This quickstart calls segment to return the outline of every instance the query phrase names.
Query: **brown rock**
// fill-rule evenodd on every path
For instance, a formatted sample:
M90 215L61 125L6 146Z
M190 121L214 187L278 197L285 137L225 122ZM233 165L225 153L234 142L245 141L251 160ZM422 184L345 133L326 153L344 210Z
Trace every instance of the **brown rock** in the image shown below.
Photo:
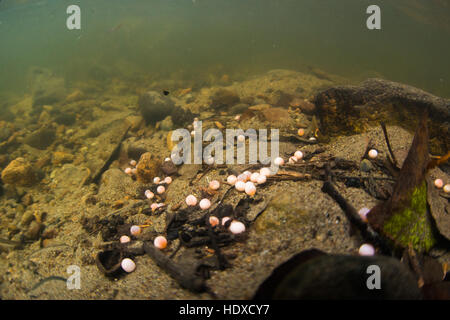
M307 114L311 114L315 113L316 110L316 106L312 103L306 100L298 98L294 98L291 102L290 105L294 107L299 107L303 113Z
M145 183L150 183L157 174L159 170L159 161L155 160L149 152L142 154L136 168L137 168L137 177L138 181Z
M73 161L74 160L74 156L72 154L64 152L58 151L53 153L53 157L52 161L53 165L60 165L65 163L69 163Z
M1 176L4 183L19 186L29 186L36 182L36 176L31 164L27 162L24 158L18 158L12 161L8 165L2 172Z
M219 88L221 89L217 89L211 99L212 101L212 108L215 109L221 109L230 107L240 102L240 99L238 95L234 92L227 89Z
M34 220L34 221L31 222L27 230L24 234L25 237L30 240L36 240L38 239L42 228L42 224Z
M272 108L266 108L261 110L260 113L262 116L263 120L275 126L285 127L289 126L292 122L289 112L287 109L276 107Z

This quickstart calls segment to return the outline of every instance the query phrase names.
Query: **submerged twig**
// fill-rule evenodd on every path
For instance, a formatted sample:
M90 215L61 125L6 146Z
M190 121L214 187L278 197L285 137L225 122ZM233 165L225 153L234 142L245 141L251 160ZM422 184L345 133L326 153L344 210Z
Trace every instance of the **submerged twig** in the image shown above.
M380 122L382 128L386 143L391 157L392 163L395 169L398 170L399 170L398 166L397 165L397 161L395 156L391 147L390 141L388 137L387 130L384 122L382 120L381 123Z

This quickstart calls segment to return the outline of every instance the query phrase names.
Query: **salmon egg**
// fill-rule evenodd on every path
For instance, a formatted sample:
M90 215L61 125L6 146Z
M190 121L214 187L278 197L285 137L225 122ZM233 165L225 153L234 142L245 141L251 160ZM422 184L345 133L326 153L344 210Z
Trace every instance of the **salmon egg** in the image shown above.
M240 180L236 182L235 185L236 190L240 191L244 191L245 189L245 184L247 184L243 181Z
M223 226L230 220L232 219L229 217L223 217L222 220L222 226Z
M215 161L214 157L209 157L205 162L207 163L205 164L212 165L216 162Z
M133 260L129 259L130 258L126 258L121 261L121 265L122 269L128 273L132 272L136 269L136 265Z
M185 200L187 205L190 206L195 206L197 203L197 198L193 195L188 195Z
M274 163L275 165L280 166L284 165L284 160L280 157L278 157L274 159Z
M137 169L136 168L132 168L131 171L132 174L135 175L137 174Z
M165 191L165 187L161 185L157 187L157 193L160 194L164 193Z
M305 130L302 128L298 129L298 132L297 132L299 136L303 136L305 134Z
M370 211L370 209L365 207L361 208L358 212L358 214L364 222L367 222L367 215Z
M261 175L257 172L253 172L255 173L251 174L250 179L250 181L255 182L256 184L258 177Z
M165 162L171 161L172 160L168 157L166 157L165 160Z
M239 121L241 116L240 115L236 115L234 118L234 120Z
M444 183L442 179L436 179L434 182L435 187L440 189L441 188L444 186Z
M130 175L132 173L132 169L128 167L128 169L127 167L124 171L125 173Z
M288 161L289 164L295 164L297 162L297 158L295 156L291 156Z
M239 142L244 142L245 140L245 136L243 135L238 135L237 140Z
M148 199L152 199L154 197L154 193L149 190L147 190L145 191L145 195Z
M124 235L120 237L120 243L127 243L131 241L130 237L126 236L128 235Z
M154 183L156 184L160 183L161 179L159 177L155 177L153 180Z
M316 138L315 137L311 137L310 136L309 141L316 141Z
M295 152L294 155L294 156L297 160L298 161L302 159L303 157L303 153L299 150Z
M210 208L211 207L211 203L210 200L205 198L200 201L199 205L202 210L206 210Z
M233 234L236 234L243 233L245 230L246 229L244 224L241 222L236 220L231 222L229 229Z
M227 177L227 183L231 184L229 185L234 185L236 183L237 179L238 178L234 175L231 175Z
M265 183L267 179L265 175L259 175L258 179L257 180L257 184L263 184Z
M131 166L136 166L137 163L136 160L131 160L130 163Z
M163 236L159 236L154 239L154 246L159 249L163 249L167 247L167 239Z
M375 159L378 155L378 151L374 149L372 149L368 152L368 155L371 159Z
M245 187L245 193L248 195L253 196L256 192L256 188L254 184L255 183L248 181L250 182L246 182Z
M164 180L165 183L168 184L172 183L172 178L170 177L166 177Z
M139 235L141 232L141 227L137 226L138 225L133 225L132 227L131 225L130 232L131 234L135 236Z
M213 190L218 190L220 188L220 184L219 181L215 180L212 180L209 184L209 188Z
M214 227L218 225L219 224L219 220L218 218L214 216L210 216L209 218L209 222L212 227Z
M271 175L271 171L270 168L266 167L264 167L260 169L260 174L266 176L266 177Z
M152 211L154 211L159 208L159 205L156 203L152 203L150 207Z
M446 184L443 188L444 192L446 193L450 193L450 184Z
M246 177L248 176L244 174L240 174L239 176L238 174L237 181L241 181L246 182L248 177Z
M375 253L375 248L370 244L363 244L359 249L359 255L364 256L373 256Z

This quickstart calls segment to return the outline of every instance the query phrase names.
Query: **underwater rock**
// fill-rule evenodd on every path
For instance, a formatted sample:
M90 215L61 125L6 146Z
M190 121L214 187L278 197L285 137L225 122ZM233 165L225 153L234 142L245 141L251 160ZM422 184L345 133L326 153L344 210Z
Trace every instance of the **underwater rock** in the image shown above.
M78 101L84 98L84 94L81 90L77 89L72 92L73 93L68 94L66 98L66 102L70 102L69 103Z
M413 131L416 126L417 115L425 108L429 108L429 117L433 122L433 126L430 126L431 152L435 154L445 154L450 148L450 141L448 137L450 133L450 100L438 97L414 87L382 79L369 79L357 86L339 86L328 89L317 94L314 100L321 122L321 130L323 134L333 136L363 132L369 125L378 126L380 121L393 125L398 125Z
M373 168L373 166L371 162L367 159L363 159L360 164L360 170L364 172L368 172L372 170Z
M25 137L23 142L35 148L42 150L46 149L46 148L52 144L55 139L56 135L56 130L50 126L46 126L39 129L29 134Z
M137 188L137 182L132 180L128 175L124 174L123 170L116 168L111 168L104 172L99 183L98 199L94 201L102 201L113 202L124 198L124 196L128 194ZM92 201L87 199L85 200Z
M125 120L130 126L130 130L134 132L135 131L136 131L141 127L144 122L144 121L143 117L139 116L129 116L125 118Z
M316 111L316 105L306 100L298 98L294 98L290 103L290 106L294 107L298 107L303 113L311 115L315 113Z
M160 166L159 162L148 152L142 154L136 167L137 171L137 177L138 181L145 183L149 183L152 182L154 177L157 176Z
M155 91L149 91L139 96L138 103L139 110L147 123L153 124L164 119L166 117L171 114L175 107L175 105L172 99L159 93Z
M249 104L244 103L240 103L235 105L230 108L230 113L233 114L239 114L243 113L249 108Z
M263 120L270 124L272 126L278 127L280 128L284 128L288 127L293 124L293 122L287 109L278 107L275 107L271 108L265 108L260 111L260 113L262 116Z
M39 237L40 233L42 229L42 224L34 220L30 223L30 224L27 229L24 233L25 238L31 240L37 240Z
M176 105L171 114L171 118L173 122L173 124L177 126L178 127L183 126L188 123L191 123L195 116L189 109L185 109L177 106Z
M55 165L60 165L65 163L69 163L73 161L74 159L74 155L71 154L66 152L65 152L58 151L53 153L52 164Z
M253 298L258 299L281 299L285 300L316 299L322 300L327 299L337 300L348 299L421 299L422 295L417 285L416 279L406 266L396 259L390 257L380 256L367 257L343 255L328 255L316 250L307 250L295 256L274 270L272 274L260 287ZM368 288L369 279L375 272L367 272L368 268L374 265L380 268L380 289L372 290Z
M164 161L162 165L161 166L161 170L164 174L169 176L177 173L178 169L174 163L170 160L168 161Z
M234 92L230 90L222 88L220 88L215 91L211 98L211 107L214 109L226 109L240 102L240 99L238 95Z
M6 168L2 171L1 176L3 183L10 184L16 186L30 186L36 182L36 175L30 163L23 158L17 158L10 162Z
M171 131L173 129L174 125L171 116L167 116L165 119L160 122L160 129L164 131Z

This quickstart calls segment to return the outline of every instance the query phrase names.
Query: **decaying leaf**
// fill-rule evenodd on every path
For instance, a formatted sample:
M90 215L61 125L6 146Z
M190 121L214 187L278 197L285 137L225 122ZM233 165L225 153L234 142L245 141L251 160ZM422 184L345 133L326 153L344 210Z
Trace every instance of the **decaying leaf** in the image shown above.
M368 215L368 220L371 226L386 237L392 240L397 247L406 248L410 246L418 252L425 252L432 248L436 242L432 221L428 211L426 175L428 166L430 162L428 143L428 136L427 117L424 115L421 119L415 134L412 145L401 169L391 197L386 201L375 206Z

